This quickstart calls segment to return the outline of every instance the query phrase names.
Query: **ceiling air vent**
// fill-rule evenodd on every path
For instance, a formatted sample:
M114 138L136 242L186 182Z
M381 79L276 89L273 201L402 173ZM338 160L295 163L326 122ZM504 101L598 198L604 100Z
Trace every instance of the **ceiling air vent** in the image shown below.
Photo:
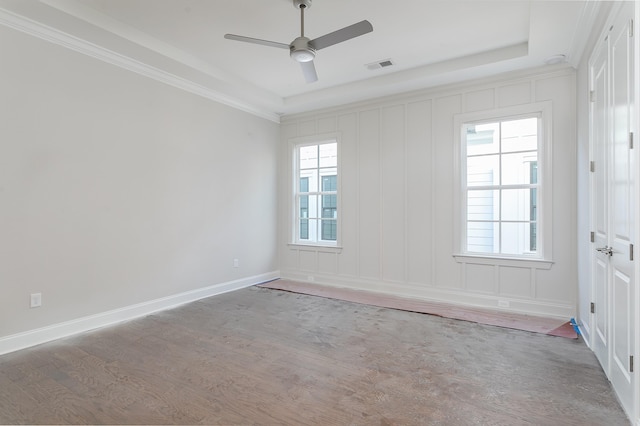
M394 65L394 64L391 59L384 59L386 60L382 60L371 63L366 65L367 69L372 70L380 69Z

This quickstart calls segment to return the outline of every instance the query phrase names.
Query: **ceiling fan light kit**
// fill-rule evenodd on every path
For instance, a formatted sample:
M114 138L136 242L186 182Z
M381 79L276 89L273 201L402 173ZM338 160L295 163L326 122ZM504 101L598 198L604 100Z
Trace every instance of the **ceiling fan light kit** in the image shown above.
M311 6L312 0L293 0L293 6L301 11L301 35L292 41L289 45L282 43L232 34L224 34L226 39L246 42L280 48L288 48L290 51L290 57L300 64L303 74L308 84L317 81L317 75L313 61L316 56L317 50L337 44L373 31L373 27L368 21L364 20L352 25L343 28L312 40L304 36L304 11Z
M310 40L305 37L298 37L291 43L290 48L290 57L299 62L306 62L313 61L316 55L316 50L309 45Z

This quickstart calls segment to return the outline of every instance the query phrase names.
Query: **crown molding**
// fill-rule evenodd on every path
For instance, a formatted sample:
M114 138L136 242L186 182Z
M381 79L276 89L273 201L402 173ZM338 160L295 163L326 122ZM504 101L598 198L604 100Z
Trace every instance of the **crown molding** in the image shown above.
M199 96L280 124L280 116L275 113L261 109L232 97L211 89L187 79L165 71L74 36L0 7L0 24L43 40L63 47L121 68Z

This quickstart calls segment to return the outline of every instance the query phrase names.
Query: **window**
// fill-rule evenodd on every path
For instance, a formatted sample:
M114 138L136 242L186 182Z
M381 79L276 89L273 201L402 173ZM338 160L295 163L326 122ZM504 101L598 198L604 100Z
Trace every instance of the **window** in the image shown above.
M309 145L295 145L295 174L295 235L294 242L306 244L337 245L338 236L338 171L337 142L333 141Z
M550 256L550 225L549 211L543 209L550 205L550 187L543 186L545 182L550 182L550 162L545 154L549 149L545 128L549 126L550 107L543 105L532 105L515 109L457 116L456 121L460 134L459 159L460 192L458 201L460 216L459 243L459 256L476 256L538 260L547 260Z

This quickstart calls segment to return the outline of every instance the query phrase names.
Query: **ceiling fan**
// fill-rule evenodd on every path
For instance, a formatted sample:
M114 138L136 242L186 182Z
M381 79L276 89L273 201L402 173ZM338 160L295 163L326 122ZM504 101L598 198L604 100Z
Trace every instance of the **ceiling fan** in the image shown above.
M304 11L311 6L312 0L293 0L293 4L295 8L300 9L301 17L301 35L288 44L231 34L224 34L226 39L241 41L286 49L290 49L290 57L301 64L303 74L307 83L311 83L318 80L317 74L313 61L318 50L337 44L373 31L371 23L365 20L319 37L312 40L304 36Z

